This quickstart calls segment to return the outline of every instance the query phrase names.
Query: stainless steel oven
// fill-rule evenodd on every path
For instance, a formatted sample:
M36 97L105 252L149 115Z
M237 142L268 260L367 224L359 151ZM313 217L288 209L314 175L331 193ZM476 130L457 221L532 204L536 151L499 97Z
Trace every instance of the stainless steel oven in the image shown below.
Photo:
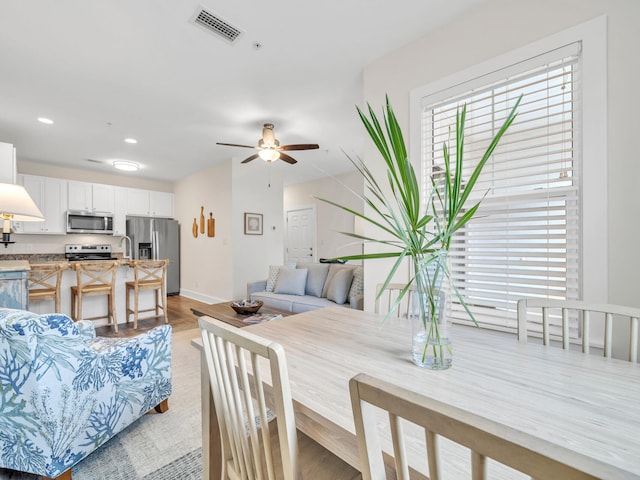
M71 210L67 212L67 233L94 234L113 234L113 213L103 212L98 212L76 211Z

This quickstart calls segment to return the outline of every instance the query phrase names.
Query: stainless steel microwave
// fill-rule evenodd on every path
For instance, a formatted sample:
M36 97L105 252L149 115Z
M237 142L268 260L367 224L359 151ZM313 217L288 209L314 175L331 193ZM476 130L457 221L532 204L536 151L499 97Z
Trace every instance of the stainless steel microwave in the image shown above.
M67 227L66 229L67 233L90 234L113 234L113 213L101 212L75 211L71 210L67 212Z

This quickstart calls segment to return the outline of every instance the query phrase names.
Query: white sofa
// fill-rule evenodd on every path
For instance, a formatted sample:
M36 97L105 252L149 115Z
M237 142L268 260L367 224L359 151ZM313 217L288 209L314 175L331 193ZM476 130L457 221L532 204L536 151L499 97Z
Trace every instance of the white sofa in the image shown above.
M363 310L363 267L358 265L318 263L296 265L270 266L268 279L247 283L247 297L253 300L262 300L265 306L295 313L300 313L325 307L338 305Z

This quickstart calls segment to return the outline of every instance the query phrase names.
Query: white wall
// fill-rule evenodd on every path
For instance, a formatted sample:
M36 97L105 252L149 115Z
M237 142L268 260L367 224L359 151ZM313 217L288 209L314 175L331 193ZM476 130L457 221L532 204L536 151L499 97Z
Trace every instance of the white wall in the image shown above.
M355 240L338 232L354 232L354 216L324 202L319 201L316 197L325 198L346 206L358 212L363 212L363 203L352 191L356 192L362 195L364 186L363 179L359 172L352 172L328 178L286 186L284 190L284 210L290 210L300 207L315 205L316 209L317 250L317 258L333 258L338 256L359 254L363 252L360 244L353 244Z
M241 158L228 161L192 175L177 182L174 189L176 218L181 222L181 294L209 303L245 298L247 282L266 278L269 264L279 264L283 263L282 178L278 173L269 171L266 163L257 161L247 165L240 164ZM193 218L199 219L200 207L204 205L206 218L211 211L215 220L215 237L211 238L200 234L195 239L192 234ZM245 212L263 214L263 235L244 235L244 216Z
M233 299L246 298L247 282L267 279L269 264L283 264L284 241L283 220L283 181L280 166L272 165L257 160L248 164L241 164L242 157L233 161L233 192L231 198L233 209ZM263 215L263 235L244 235L244 213L257 213Z
M233 294L230 280L233 276L232 248L233 230L231 201L232 183L232 162L225 162L199 172L176 182L174 189L175 202L174 207L175 217L181 224L180 234L181 258L181 294L210 303L220 302L231 298ZM211 211L215 220L215 237L207 237L206 230L195 239L192 233L192 226L195 218L199 226L201 206L204 206L205 217L208 218Z
M633 212L638 205L637 181L640 176L640 164L633 139L638 129L637 111L640 104L640 94L636 85L640 72L640 59L631 53L640 42L640 30L636 27L640 16L640 2L632 0L491 0L456 21L368 65L364 77L364 99L376 107L383 104L385 94L389 94L403 131L409 132L409 92L418 87L428 84L535 41L601 15L607 15L608 25L607 49L608 59L608 112L606 136L608 147L607 175L608 179L607 218L603 225L609 233L608 248L601 253L608 258L608 277L607 300L612 303L640 306L640 299L637 294L636 272L640 270L640 256L635 253L637 240L640 236L640 224L633 219ZM365 273L366 308L371 308L374 285L383 278L387 268L383 262L367 262ZM365 155L367 160L376 154L373 146L369 145ZM617 350L624 348L623 335L618 335Z

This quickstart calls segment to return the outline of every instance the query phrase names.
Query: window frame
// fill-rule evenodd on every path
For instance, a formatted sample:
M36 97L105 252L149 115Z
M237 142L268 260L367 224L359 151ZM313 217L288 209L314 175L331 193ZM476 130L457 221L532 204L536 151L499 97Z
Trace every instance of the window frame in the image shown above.
M580 263L581 275L579 289L584 300L607 303L608 299L608 272L607 257L608 245L607 220L607 85L606 16L602 16L448 76L424 86L416 88L410 92L410 131L409 154L420 177L424 176L422 161L422 98L440 95L444 98L491 83L491 76L497 72L501 75L510 68L518 68L519 63L538 57L575 42L582 43L582 106L580 122L582 133L579 138L582 155L582 192L579 201L581 212L582 236L579 240L581 255ZM595 338L595 346L602 340Z

